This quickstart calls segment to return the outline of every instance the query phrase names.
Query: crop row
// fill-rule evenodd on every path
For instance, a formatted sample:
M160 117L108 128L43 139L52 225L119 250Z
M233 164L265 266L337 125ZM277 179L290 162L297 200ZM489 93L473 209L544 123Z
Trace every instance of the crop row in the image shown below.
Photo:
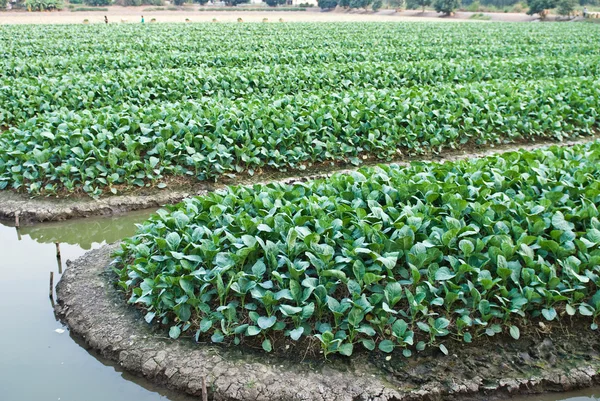
M157 213L141 226L135 236L122 242L116 265L119 285L131 295L130 302L146 310L145 321L166 324L173 339L183 334L218 343L262 342L265 351L307 338L316 338L326 356L331 353L352 354L356 345L388 352L401 349L406 356L432 345L447 353L447 339L468 341L505 332L518 339L521 330L539 319L554 322L575 315L586 317L594 330L600 311L600 224L597 206L600 202L600 142L568 148L555 147L533 152L514 152L482 159L441 164L415 163L405 169L396 165L366 169L304 184L236 187L190 199Z
M226 54L216 54L208 51L192 53L178 51L151 53L145 53L142 58L137 50L131 50L123 53L105 54L94 52L90 54L76 54L72 56L57 55L50 57L42 57L32 56L31 58L9 57L0 60L0 66L5 76L42 75L60 76L66 72L75 73L99 72L117 69L140 68L161 68L165 69L197 67L217 67L228 68L256 64L266 65L281 64L303 65L319 63L388 62L401 63L415 61L479 58L484 59L492 58L561 57L571 57L600 55L597 45L593 43L588 45L557 47L551 44L541 48L532 48L522 45L514 45L504 48L490 47L486 44L469 48L425 48L418 46L379 49L378 53L371 50L350 51L331 49L321 52L302 49L292 49L279 52L274 49L270 51L239 50Z
M574 47L570 41L556 41L557 37L573 39L579 45L590 45L595 43L596 28L581 26L554 27L511 24L493 24L484 27L479 24L458 24L370 23L298 23L285 26L248 24L200 24L188 26L166 25L147 27L134 26L52 27L3 27L0 37L5 44L0 51L1 56L39 56L84 54L91 53L119 53L136 50L141 54L179 51L190 53L207 50L216 53L224 53L241 50L262 51L276 50L280 45L287 49L301 49L318 51L332 49L351 49L371 51L371 47L394 48L399 50L403 47L415 48L419 46L425 49L436 48L440 53L453 48L466 49L472 47L479 48L486 41L491 51L517 45L533 50L547 47L562 48ZM19 37L20 41L10 41L15 36ZM55 40L47 41L52 34ZM239 43L246 45L240 50Z
M97 196L116 185L150 185L168 175L187 175L203 179L246 170L250 172L266 166L277 169L300 168L315 162L339 161L359 164L364 154L388 161L402 151L413 154L459 147L467 143L476 144L497 143L518 138L552 137L556 139L590 133L598 126L598 110L600 95L600 81L569 78L552 81L530 81L476 83L425 88L405 87L393 90L359 90L340 93L286 95L266 101L261 97L247 97L234 100L209 97L181 103L150 104L142 108L127 104L94 110L48 112L0 135L0 188L26 189L31 194L71 191L81 188L90 195Z
M428 61L405 63L368 63L300 65L276 65L259 68L255 65L225 69L221 68L183 68L171 70L157 69L148 70L142 69L116 70L102 73L68 74L58 77L7 77L0 80L0 125L13 126L40 113L65 108L69 110L94 109L118 103L124 103L142 106L157 102L175 102L207 96L233 98L262 95L268 98L301 92L340 92L353 89L378 89L439 84L479 82L493 80L534 80L576 77L591 79L600 75L600 64L597 56L583 56L577 59L565 57L549 61L545 58L502 60L498 59L480 60L471 59L456 61Z

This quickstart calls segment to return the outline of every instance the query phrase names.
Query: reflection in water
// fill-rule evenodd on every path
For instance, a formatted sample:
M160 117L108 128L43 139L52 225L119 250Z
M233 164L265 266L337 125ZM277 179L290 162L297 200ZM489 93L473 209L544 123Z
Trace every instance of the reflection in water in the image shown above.
M155 401L162 400L183 401L192 399L158 387L145 380L123 372L119 367L87 351L85 347L69 335L66 327L56 320L49 295L49 275L53 273L55 283L59 281L62 272L60 262L74 259L84 254L86 249L98 248L102 244L118 240L135 232L135 224L146 219L151 211L145 211L112 218L95 218L37 225L32 227L23 227L19 230L0 224L0 319L2 323L0 333L0 401L39 400L84 401ZM55 241L60 243L61 259L57 259Z
M92 218L53 223L46 223L19 229L0 225L0 306L0 322L3 322L0 338L2 349L0 360L0 399L8 401L26 400L97 401L153 401L160 400L183 401L192 399L156 386L145 380L123 372L121 368L91 351L86 350L85 344L79 339L61 331L66 329L55 318L48 294L49 271L54 273L54 283L58 282L62 273L60 262L79 257L86 251L131 235L136 231L135 225L148 217L150 211L142 211L116 217ZM577 392L524 397L511 399L521 401L582 401L599 400L600 389L589 389ZM60 243L61 258L57 260L55 243Z
M111 243L134 234L136 229L135 224L139 223L147 219L154 210L144 210L116 216L106 217L92 217L84 219L78 219L65 222L53 222L43 223L32 226L21 227L20 231L21 235L28 235L38 243L65 243L78 246L85 250L91 249L93 243Z
M596 388L590 388L586 389L564 393L551 393L539 395L523 397L517 397L509 399L512 401L600 401L600 389Z

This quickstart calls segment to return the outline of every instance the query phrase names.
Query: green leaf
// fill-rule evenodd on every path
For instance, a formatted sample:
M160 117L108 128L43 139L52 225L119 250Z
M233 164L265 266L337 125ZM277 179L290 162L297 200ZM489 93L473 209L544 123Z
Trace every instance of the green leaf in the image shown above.
M207 332L211 328L213 324L212 320L205 318L201 320L199 327L200 332L205 333L203 332Z
M169 333L170 338L175 339L176 339L180 336L181 332L181 328L178 326L171 326Z
M389 340L384 340L380 342L378 346L379 350L386 353L391 353L395 347L393 342Z
M178 233L176 232L170 232L165 238L170 250L173 251L177 250L181 241L181 239Z
M290 331L290 337L295 341L296 341L300 338L304 331L304 327L300 326L300 327Z
M261 330L259 327L255 326L248 326L246 330L246 335L250 336L254 336L258 335L261 331Z
M264 330L271 328L276 322L276 318L275 316L267 317L261 317L263 316L259 317L257 323L260 328Z
M345 343L340 346L339 345L338 352L341 354L345 356L351 356L353 352L353 344L349 343Z
M551 321L557 316L556 310L553 308L544 308L546 309L542 309L542 314L546 320Z
M441 267L436 271L435 276L435 280L440 281L446 281L451 279L455 277L457 275L452 272L446 267Z
M272 347L271 342L269 339L265 339L262 343L262 346L263 350L267 352L271 352L272 351Z
M520 337L520 331L518 327L516 326L510 326L510 327L509 331L511 336L516 340L518 340Z
M373 351L375 348L375 342L371 339L361 339L361 342L364 347L368 350Z

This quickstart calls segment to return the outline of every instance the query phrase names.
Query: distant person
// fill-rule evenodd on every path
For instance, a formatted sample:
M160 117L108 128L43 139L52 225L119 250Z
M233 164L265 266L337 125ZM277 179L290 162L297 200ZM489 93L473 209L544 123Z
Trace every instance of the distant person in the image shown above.
M141 23L144 24L144 18L145 17L141 16Z
M584 6L583 11L583 17L586 18L587 18L587 13L588 15L587 9L588 8Z
M104 20L105 24L108 24L108 20L107 16L104 16Z

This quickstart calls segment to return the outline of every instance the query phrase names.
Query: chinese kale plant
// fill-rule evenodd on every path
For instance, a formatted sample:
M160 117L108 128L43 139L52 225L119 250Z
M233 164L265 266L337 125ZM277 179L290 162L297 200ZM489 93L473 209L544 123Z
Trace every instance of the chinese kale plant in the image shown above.
M94 197L130 191L140 187L163 188L171 183L187 183L267 170L287 171L334 163L359 165L365 159L387 162L398 157L421 155L474 146L486 146L517 141L556 140L592 135L597 131L600 102L599 26L576 24L528 24L305 23L297 24L156 24L143 31L129 23L107 29L103 26L4 26L0 32L1 51L0 72L0 188L29 194L63 196L84 193Z
M159 212L141 226L135 236L122 242L115 264L119 286L130 295L129 302L146 310L146 322L158 322L168 327L171 338L187 335L202 341L237 344L249 340L261 342L267 352L287 341L317 338L324 354L351 355L357 346L389 352L398 349L408 356L431 345L446 353L449 338L469 342L481 336L505 333L517 338L532 320L555 321L577 315L586 317L594 330L600 310L600 222L596 205L600 202L600 142L572 147L557 147L531 152L514 152L482 159L441 164L415 163L409 167L389 166L363 169L304 184L236 187L194 198Z

